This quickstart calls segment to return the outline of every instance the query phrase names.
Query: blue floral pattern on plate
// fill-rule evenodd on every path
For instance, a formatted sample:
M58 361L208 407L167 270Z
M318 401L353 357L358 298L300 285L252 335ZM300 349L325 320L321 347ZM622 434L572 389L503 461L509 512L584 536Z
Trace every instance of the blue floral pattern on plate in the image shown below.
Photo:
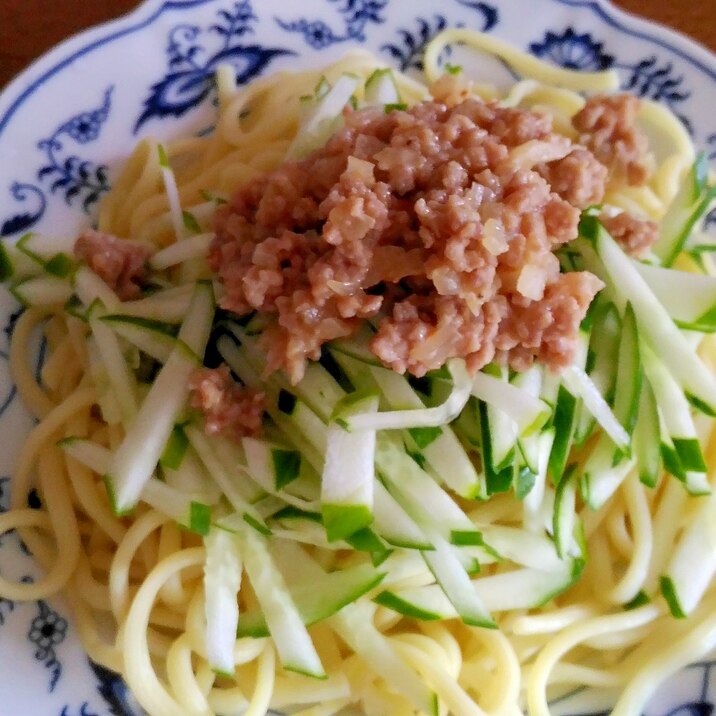
M386 6L389 0L327 0L334 5L341 17L343 28L339 31L334 31L331 26L321 19L312 19L300 18L296 20L287 21L278 17L274 19L280 28L288 32L299 33L310 47L319 50L334 44L352 40L360 42L365 41L365 28L370 23L382 24L385 20L381 13Z
M380 49L389 54L403 71L414 69L419 71L423 69L423 55L426 46L432 38L451 24L444 14L435 14L430 17L415 17L414 28L409 29L402 27L397 31L397 40L392 43L386 43ZM499 11L495 6L482 2L473 2L469 0L457 0L460 4L477 12L477 16L471 19L470 27L486 32L491 31L497 24L499 20ZM450 48L446 48L446 54L440 59L445 60L450 53ZM466 23L456 22L453 26L462 27Z
M253 10L250 0L243 0L226 9L219 10L213 22L207 27L184 23L176 26L170 31L167 46L168 70L163 79L153 85L134 128L136 133L150 118L179 117L211 95L214 89L213 75L218 66L227 64L233 66L238 84L246 83L262 72L275 57L294 53L284 48L270 48L255 44L243 44L240 40L254 31L252 26L258 19Z
M76 201L80 202L83 211L88 214L101 195L110 189L107 173L107 167L84 160L77 154L71 153L67 146L68 139L78 146L94 142L99 136L102 126L109 116L113 86L105 90L102 104L97 108L77 114L61 124L50 136L39 141L36 147L45 154L44 163L37 171L38 184L14 181L9 189L14 199L25 205L24 212L14 214L0 223L0 237L26 231L42 218L47 205L47 191L40 184L49 184L49 193L61 192L67 205L71 205ZM27 202L35 203L34 208L27 208Z
M56 51L0 98L0 148L11 141L21 149L22 162L5 162L0 168L0 238L12 239L28 229L49 230L86 223L110 185L111 172L105 157L119 158L148 130L163 136L207 127L216 97L212 74L218 65L230 63L240 84L271 70L297 65L300 60L326 62L354 44L362 45L409 72L420 68L425 44L439 31L450 26L469 26L510 38L543 59L565 67L584 70L617 69L624 88L667 104L692 131L695 139L716 159L716 121L700 102L699 88L708 87L715 103L716 61L707 62L688 43L637 21L628 21L605 3L592 0L533 0L529 23L524 20L524 0L446 0L438 6L431 0L414 0L408 7L403 0L307 0L295 9L273 0L148 0L135 14ZM9 692L0 691L0 711L11 707L13 716L139 716L143 713L120 677L78 655L77 639L67 607L53 600L24 605L0 598L0 657L29 660L17 668L19 681L37 665L30 699L6 707ZM647 716L713 716L715 683L711 661L686 668L666 700L654 704ZM0 295L0 319L5 327L0 337L0 435L10 435L21 414L7 370L7 342L20 311L5 297ZM25 581L33 579L34 568L15 535L0 535L0 573ZM13 450L0 451L0 509L6 509ZM123 66L139 46L145 53L142 80L129 78ZM73 101L67 85L86 88L85 99ZM563 714L587 716L584 708L570 708L566 699ZM66 91L46 99L58 77ZM32 126L30 133L12 134L23 122ZM38 507L37 494L27 496L29 506ZM707 218L706 225L716 225L716 210ZM63 73L79 58L73 75Z

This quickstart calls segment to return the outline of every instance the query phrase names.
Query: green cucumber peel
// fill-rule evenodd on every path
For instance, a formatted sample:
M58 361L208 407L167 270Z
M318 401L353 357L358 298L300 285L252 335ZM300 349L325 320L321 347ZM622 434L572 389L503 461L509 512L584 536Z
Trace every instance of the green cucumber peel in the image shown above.
M432 443L443 433L442 428L436 426L434 427L426 427L408 428L407 430L410 435L416 444L418 448L423 449Z
M201 233L201 229L195 216L191 212L187 210L182 210L182 218L184 226L190 234L197 234Z
M15 272L14 267L4 243L0 241L0 282L6 282L11 279Z
M576 428L576 417L579 400L566 389L560 385L552 423L555 430L555 438L549 458L548 465L548 473L554 485L559 485L562 481Z
M674 582L669 576L662 576L660 579L660 586L661 592L666 602L673 617L679 619L685 619L687 615L682 608Z
M289 592L305 626L309 627L331 616L378 586L387 574L383 572L376 572L371 565L366 564L344 570L329 573L316 578L309 583L299 585ZM258 638L270 636L264 616L259 609L252 609L241 615L237 632L237 638L248 636ZM320 604L326 598L330 598L332 602L327 609Z
M75 261L65 253L58 253L50 259L44 264L44 268L47 273L60 278L65 278L71 275L75 269L76 265Z
M401 598L395 593L388 591L383 591L372 600L382 606L390 609L398 613L410 618L422 621L434 621L443 619L442 615L422 609L416 605Z
M182 425L175 425L167 442L159 461L162 467L176 470L180 468L183 459L189 446L189 440L184 430Z
M160 167L168 169L170 168L170 165L167 153L165 148L162 144L158 144L157 148L159 163Z
M520 466L517 462L515 465L515 472L513 480L515 495L521 502L531 491L535 484L537 476L528 465L524 465Z
M698 438L672 438L673 445L684 472L707 472L707 467Z
M189 530L199 535L206 536L209 532L211 525L211 516L212 512L210 506L193 500L190 504L189 526Z
M272 463L275 476L275 486L278 491L282 489L299 477L301 468L302 458L301 453L295 450L275 449L271 449L271 455Z
M318 523L322 523L322 517L320 513L306 511L292 505L288 505L272 515L271 519L276 520L307 520Z
M322 520L326 530L327 537L329 542L348 539L373 523L373 514L366 505L328 504L323 503L321 507ZM378 539L377 544L373 543L366 549L360 550L369 552L385 549Z
M664 467L667 472L681 481L685 481L686 475L680 460L678 454L672 444L662 441L660 447L660 452Z
M153 319L120 314L110 314L98 317L103 321L111 324L120 323L129 324L152 331L158 332L171 337L176 337L177 333L177 326Z
M264 536L269 536L273 533L268 526L258 520L248 513L244 513L242 517L245 522L258 533Z
M648 594L644 590L640 590L632 599L623 605L624 611L630 611L638 608L647 604L651 603L651 599Z

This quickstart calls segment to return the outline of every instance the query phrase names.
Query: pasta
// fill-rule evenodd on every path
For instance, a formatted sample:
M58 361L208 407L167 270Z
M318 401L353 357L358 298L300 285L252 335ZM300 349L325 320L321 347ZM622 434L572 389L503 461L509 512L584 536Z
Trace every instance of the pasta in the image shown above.
M122 674L141 705L152 716L231 714L258 716L272 709L302 716L332 716L354 708L368 716L407 716L419 710L414 684L426 684L437 696L437 714L458 716L512 714L549 715L551 700L588 686L616 693L615 716L637 715L666 676L711 652L716 644L716 584L710 576L688 619L674 619L658 588L681 536L696 520L714 514L714 496L690 497L681 483L663 474L655 487L644 484L634 464L609 500L597 510L579 505L588 560L577 583L539 608L516 608L494 614L499 630L470 626L457 619L423 621L405 616L371 599L381 591L376 587L351 606L310 627L310 635L327 675L321 681L284 670L271 636L232 637L234 673L216 673L207 654L205 568L211 538L182 527L160 493L146 494L128 517L114 512L99 470L63 449L62 440L78 436L109 451L117 451L126 436L126 422L106 419L114 411L136 413L133 390L110 397L122 374L100 376L88 342L89 324L56 304L28 308L16 323L9 364L21 398L39 422L26 440L13 479L12 510L0 516L0 533L16 529L47 573L34 583L11 583L0 577L0 596L15 600L45 599L61 591L69 601L89 658ZM323 76L333 86L345 72L367 80L381 64L364 52L352 52L325 70L275 74L237 90L230 70L217 72L219 112L215 131L210 136L185 138L169 144L165 151L176 181L176 197L166 190L162 151L152 139L140 141L98 213L98 230L161 250L187 232L177 220L177 204L202 228L209 227L218 199L280 165L302 124L300 97L311 95ZM503 105L551 114L558 132L575 139L571 118L586 104L583 95L617 90L617 78L610 72L581 74L551 67L495 39L466 29L446 30L427 46L424 72L429 83L439 81L443 69L438 58L446 45L460 42L500 58L525 78L499 98ZM660 139L652 179L642 186L609 183L605 205L662 222L697 156L686 131L665 108L644 101L638 120ZM469 519L485 528L522 525L525 506L510 492L483 502L459 500ZM320 575L342 563L356 565L355 552L324 546L320 535L305 534L302 541ZM712 418L701 416L695 420L708 467L707 483L713 488L716 442ZM50 350L38 383L27 363L31 335L42 329ZM426 84L394 72L401 101L411 106L431 96ZM257 595L244 577L239 594L239 621L258 608ZM250 562L260 539L245 530L240 541L245 570L254 582ZM286 529L274 531L287 551L277 562L288 572L296 544ZM393 591L426 586L421 574L408 571L391 585ZM176 269L177 286L201 278L194 262ZM712 335L704 336L698 351L711 370L715 361ZM206 456L188 429L197 462L210 471L211 449ZM458 77L466 92L489 98L495 92ZM41 510L26 509L24 500L34 486L44 503ZM297 510L311 499L297 493L285 496ZM125 313L141 315L140 298L125 303ZM507 567L487 562L487 574L507 573ZM693 259L683 258L684 267L694 271ZM711 269L709 254L702 254L704 267ZM214 457L221 462L219 442Z

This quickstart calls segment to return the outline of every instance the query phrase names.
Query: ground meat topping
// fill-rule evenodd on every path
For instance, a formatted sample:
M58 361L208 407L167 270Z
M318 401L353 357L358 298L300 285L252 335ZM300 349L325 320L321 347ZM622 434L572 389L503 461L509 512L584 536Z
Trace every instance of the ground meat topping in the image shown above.
M638 219L626 212L622 212L614 216L600 215L600 221L613 238L619 243L626 252L635 257L640 258L644 257L658 238L659 232L658 224L652 221Z
M86 263L117 295L121 301L135 299L140 295L142 284L146 277L146 262L152 252L148 248L119 238L113 235L89 229L85 231L76 241L74 247L75 256Z
M538 170L551 186L552 190L569 203L581 209L600 203L603 199L608 175L608 170L589 150L579 147L572 150L566 157L540 166Z
M640 101L637 97L627 94L609 96L599 96L588 99L582 110L573 117L572 124L580 133L579 142L591 150L597 159L609 168L614 176L625 179L631 185L645 184L650 174L650 167L648 161L648 138L637 126L636 119L640 106Z
M322 148L301 162L289 162L242 189L215 216L216 239L209 254L210 265L225 285L222 307L240 314L255 310L276 316L262 337L270 370L284 368L295 383L302 377L306 359L317 359L324 342L354 333L364 319L373 317L379 327L371 348L388 367L421 375L455 356L464 357L473 372L497 356L523 365L537 357L555 368L570 363L579 323L601 283L589 274L562 275L554 250L576 237L580 208L602 197L607 169L589 152L552 131L550 116L471 98L450 105L430 100L405 111L384 112L382 108L345 112L345 126Z
M190 380L190 403L192 407L201 411L205 418L204 428L207 435L224 434L236 439L245 436L258 436L261 431L265 400L265 394L241 386L232 379L228 366L223 365L215 369L202 368L194 372Z

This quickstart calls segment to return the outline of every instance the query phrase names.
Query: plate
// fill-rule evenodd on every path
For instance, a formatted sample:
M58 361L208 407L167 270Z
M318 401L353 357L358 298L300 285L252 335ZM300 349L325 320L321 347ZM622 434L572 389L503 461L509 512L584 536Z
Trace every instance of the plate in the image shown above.
M279 0L148 0L130 15L64 42L21 74L0 96L0 240L11 240L30 230L65 236L90 223L97 206L110 187L118 165L142 135L166 138L210 128L216 95L210 77L218 63L231 63L241 83L280 69L323 65L353 46L365 47L401 69L419 70L424 45L437 32L448 26L465 26L494 33L548 61L581 70L617 69L625 89L666 104L686 125L698 146L716 158L716 57L680 35L622 13L606 2L587 0L531 0L527 22L524 0L443 0L440 4L427 0L308 0L290 5ZM118 677L87 661L63 600L22 604L0 599L0 664L13 666L0 669L0 712L8 716L135 716L142 712ZM32 422L18 402L7 368L8 343L19 309L4 291L0 296L0 508L6 509L12 471L21 441ZM660 687L646 716L710 716L716 697L716 667L710 662L690 666ZM0 574L9 578L31 580L37 575L32 560L13 534L0 536ZM554 713L575 716L606 714L613 695L580 692L554 705ZM37 495L29 496L29 506L38 506ZM716 211L708 219L716 226Z

